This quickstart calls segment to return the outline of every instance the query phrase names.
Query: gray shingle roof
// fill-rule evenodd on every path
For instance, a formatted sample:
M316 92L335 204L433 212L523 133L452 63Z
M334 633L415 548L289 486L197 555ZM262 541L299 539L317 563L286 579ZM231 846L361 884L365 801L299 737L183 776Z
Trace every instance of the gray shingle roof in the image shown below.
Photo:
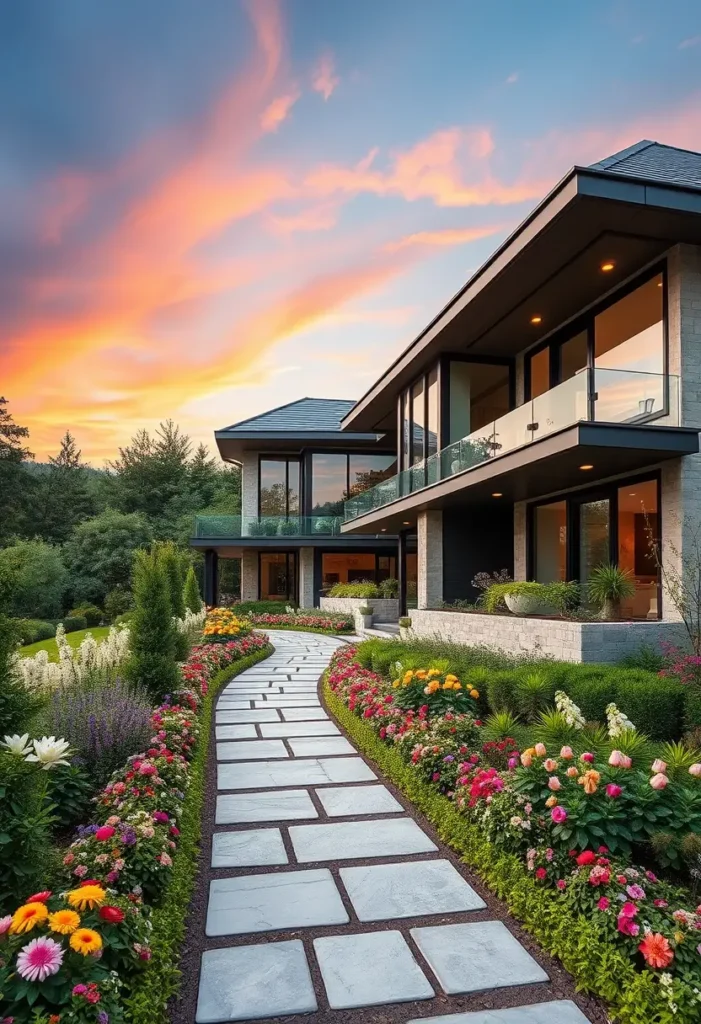
M592 169L604 170L618 174L687 187L701 188L701 154L691 151L664 145L648 140L642 140L634 145L599 162L591 165Z
M292 433L340 431L340 422L355 404L353 400L346 400L303 398L223 428L226 432L288 432Z

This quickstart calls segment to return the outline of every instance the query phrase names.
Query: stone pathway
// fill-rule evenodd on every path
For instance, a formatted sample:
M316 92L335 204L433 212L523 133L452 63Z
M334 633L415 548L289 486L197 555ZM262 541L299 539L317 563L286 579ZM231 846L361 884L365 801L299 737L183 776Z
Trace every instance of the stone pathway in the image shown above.
M271 633L276 649L271 657L237 676L222 692L216 710L217 785L216 826L211 849L211 874L196 1016L196 1024L280 1017L383 1006L385 1013L409 1002L402 1017L371 1014L365 1020L427 1019L453 1024L587 1024L588 1020L572 1001L553 998L546 973L500 920L490 920L487 905L359 755L322 708L317 692L319 678L340 640L311 634ZM487 1009L470 1010L470 994L488 992Z

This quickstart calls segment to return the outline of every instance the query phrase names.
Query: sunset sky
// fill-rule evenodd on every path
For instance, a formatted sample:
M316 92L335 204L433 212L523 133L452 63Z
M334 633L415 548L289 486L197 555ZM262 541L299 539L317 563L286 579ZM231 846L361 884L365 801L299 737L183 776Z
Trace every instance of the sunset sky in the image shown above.
M212 430L302 396L358 398L533 205L575 163L592 163L644 137L701 151L701 9L697 0L587 0L586 4L538 0L74 0L7 0L0 9L0 387L17 422L30 427L30 446L40 460L57 450L60 435L69 427L88 460L98 467L139 428L172 417L196 439L212 444Z

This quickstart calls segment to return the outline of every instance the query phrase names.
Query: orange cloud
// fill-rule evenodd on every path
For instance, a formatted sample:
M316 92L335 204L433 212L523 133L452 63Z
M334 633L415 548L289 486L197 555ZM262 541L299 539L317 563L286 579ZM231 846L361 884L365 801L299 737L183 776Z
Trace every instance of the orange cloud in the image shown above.
M397 241L386 243L385 250L394 252L414 246L451 246L465 244L506 230L510 225L499 225L469 228L453 228L421 231L409 235Z
M293 106L299 98L301 94L297 89L273 100L264 111L261 117L261 126L264 132L275 132L281 123L286 120Z
M294 214L269 213L266 220L274 232L285 235L297 232L312 232L329 230L337 224L338 204L329 202L325 202L302 210Z
M333 93L340 82L339 77L334 74L335 68L333 56L327 52L321 56L318 64L313 73L312 80L312 86L315 91L321 94L326 101L330 98Z

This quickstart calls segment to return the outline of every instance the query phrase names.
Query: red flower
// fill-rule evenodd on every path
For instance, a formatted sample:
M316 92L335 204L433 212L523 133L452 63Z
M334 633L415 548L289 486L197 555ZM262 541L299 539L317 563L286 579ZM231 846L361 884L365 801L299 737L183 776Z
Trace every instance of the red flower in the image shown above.
M535 877L541 881L547 878L547 872L544 867L540 867L535 871Z
M597 858L595 853L592 851L585 851L577 856L577 864L580 866L586 866L591 865L595 863Z
M648 932L638 948L649 965L654 968L661 969L665 968L671 963L674 958L674 953L669 944L667 938L660 933L656 933Z
M99 841L106 841L113 837L115 833L115 828L111 826L104 825L98 829L95 833L95 838Z
M124 920L125 916L124 912L120 908L107 905L100 908L99 913L100 918L111 924L119 924Z
M604 896L599 899L597 903L597 907L600 911L604 911L608 909L610 905L610 899Z
M95 885L101 886L102 882L98 880L94 879L85 879L80 883L80 887Z
M51 896L53 892L46 890L38 893L34 894L27 898L26 903L32 903L36 902L45 903Z

